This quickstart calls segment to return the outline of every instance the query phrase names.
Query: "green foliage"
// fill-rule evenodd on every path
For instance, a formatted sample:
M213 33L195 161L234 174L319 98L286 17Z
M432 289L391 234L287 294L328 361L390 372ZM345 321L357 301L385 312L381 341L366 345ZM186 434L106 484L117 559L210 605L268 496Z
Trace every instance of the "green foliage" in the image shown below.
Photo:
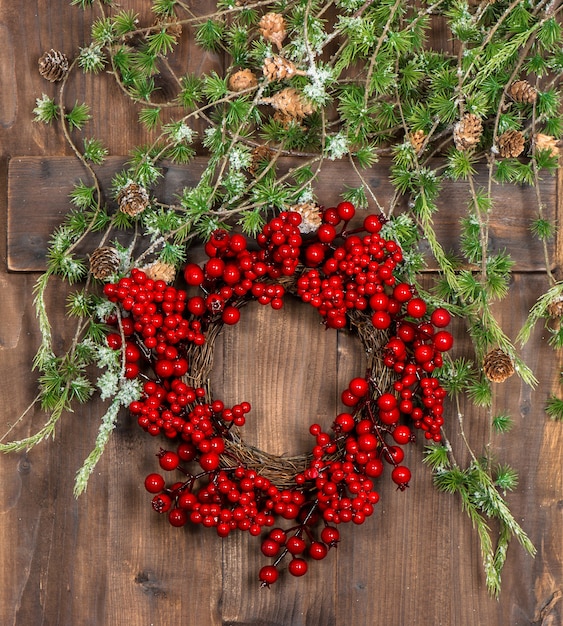
M517 475L511 467L499 465L492 472L487 461L474 459L468 468L464 469L439 461L443 453L431 450L424 460L431 465L434 460L435 468L434 480L437 488L442 491L460 496L463 507L468 514L479 537L487 587L492 596L498 596L501 588L501 573L506 555L506 549L511 538L514 537L528 553L534 555L537 550L515 519L499 491L513 490L517 483ZM494 547L492 537L493 532L486 521L491 518L498 520L499 529L496 548Z
M84 72L98 73L104 69L107 59L102 49L102 45L106 45L109 41L107 40L108 36L110 41L113 36L113 28L110 33L100 34L97 35L105 40L101 43L93 43L89 46L85 48L81 48L78 57L78 65L82 68Z
M65 114L65 118L67 121L70 127L79 130L81 130L84 126L91 118L89 105L85 103L80 104L76 103L74 107L70 111Z
M196 32L196 41L204 50L214 52L218 51L221 46L221 41L225 30L223 22L217 20L209 19L199 26Z
M33 111L34 115L34 121L48 124L58 119L60 114L60 107L54 100L43 94L44 95L36 100L36 106Z
M148 108L141 109L139 113L139 121L144 125L147 130L151 130L156 128L160 122L160 117L161 109L158 107L146 107Z
M65 78L55 100L46 94L37 99L32 118L47 125L61 120L66 138L83 163L90 178L75 184L69 198L71 209L50 239L47 274L38 281L35 300L42 340L34 363L41 375L41 402L51 415L36 435L13 445L20 450L52 434L62 414L94 393L85 366L96 362L95 351L104 341L103 317L89 281L84 243L93 232L103 241L115 241L125 269L138 258L162 260L180 269L194 240L205 240L216 227L238 228L254 236L270 216L301 200L316 202L318 174L328 161L348 161L353 174L342 182L341 197L363 209L375 204L386 215L381 234L401 244L404 261L395 273L396 279L411 282L435 307L444 306L463 321L468 343L461 354L446 358L436 375L461 413L462 400L479 415L489 412L492 433L507 433L514 421L501 410L493 417L494 388L482 372L483 357L491 347L500 347L512 358L522 381L533 386L536 380L495 318L496 301L508 302L513 263L508 251L499 251L492 238L494 220L506 210L495 197L499 185L536 186L537 206L529 208L531 234L544 246L546 268L552 268L548 249L558 230L542 204L541 178L557 171L557 154L537 148L534 136L539 132L558 138L563 134L559 76L563 74L562 31L553 3L471 3L461 0L416 5L412 2L337 0L331 7L331 20L321 0L251 4L219 0L215 14L202 14L178 0L151 0L151 20L105 0L91 16L90 42L84 42L70 68L94 75L104 71L117 83L116 92L131 97L144 143L132 149L125 170L114 174L108 207L94 167L103 164L109 152L101 140L82 136L91 111L86 102L66 109ZM516 536L532 551L498 493L515 488L518 476L510 467L476 459L468 439L427 447L423 461L435 472L437 488L459 497L480 537L489 590L496 596L509 538ZM102 400L110 399L93 451L76 477L76 494L83 491L116 423L118 412L136 392L123 377L117 355L95 385ZM72 347L62 356L55 355L44 295L53 274L71 283L85 282L67 297L67 314L77 325ZM549 310L563 295L563 286L548 271L549 286L533 307L516 340L525 344L541 319L551 346L563 348L563 329ZM467 193L456 252L444 249L435 224L449 209L447 190L453 182ZM157 186L170 163L189 164L197 153L208 157L197 181L179 182L170 204L160 200ZM182 36L202 50L227 60L225 71L194 72L177 53ZM135 218L115 209L116 195L131 181L150 191L151 205ZM269 10L283 12L288 27L282 50L259 33L258 21ZM498 137L509 128L524 132L527 147L519 158L499 158ZM278 54L293 63L298 71L278 80L263 77L264 60ZM467 145L454 140L461 119L469 113L479 116L483 132ZM293 115L272 100L291 87L315 110ZM459 55L429 48L434 14L438 16ZM258 79L256 89L242 94L230 91L228 77L240 69L251 69ZM518 102L510 94L509 81L527 80L538 90L536 103ZM390 173L383 185L371 168L383 155L392 159ZM464 470L453 461L453 448L461 444L468 449L472 464ZM562 420L563 402L551 396L545 411L550 418ZM125 230L133 241L129 249L117 243ZM498 526L497 544L494 548L488 517ZM71 0L83 9L94 4L91 0ZM413 145L415 131L423 131L422 144ZM380 195L389 182L393 193ZM438 271L420 275L427 266ZM491 441L477 443L490 450Z
M70 201L76 206L82 209L86 209L90 207L95 203L96 193L96 186L88 186L81 181L76 184L70 194Z
M504 433L508 432L513 428L514 424L513 419L509 415L505 414L500 414L494 416L492 420L492 426L494 430L498 433Z
M100 141L94 138L84 138L84 148L83 155L84 159L90 161L96 165L101 165L105 159L108 154L108 150L103 145Z
M546 405L546 413L552 420L557 421L563 421L563 400L554 395L551 395Z

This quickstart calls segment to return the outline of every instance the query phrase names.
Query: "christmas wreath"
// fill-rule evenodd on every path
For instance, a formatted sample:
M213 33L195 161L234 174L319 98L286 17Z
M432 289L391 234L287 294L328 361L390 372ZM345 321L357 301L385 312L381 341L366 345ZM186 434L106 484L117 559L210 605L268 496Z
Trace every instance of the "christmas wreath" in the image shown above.
M103 290L108 299L120 307L106 322L118 330L108 335L108 346L123 351L125 377L136 380L149 365L153 377L144 380L142 397L128 406L142 428L152 435L165 435L169 444L157 454L161 470L181 472L183 480L167 480L159 473L150 473L144 487L154 495L151 505L176 527L191 522L214 528L221 538L236 529L259 535L279 519L296 522L290 529L274 526L262 542L262 552L276 561L263 567L259 576L264 585L275 582L282 557L291 554L287 570L296 577L307 573L306 555L315 560L323 559L340 538L339 523L363 523L379 500L375 481L389 464L391 479L401 491L407 488L411 474L403 462L403 446L415 440L412 429L420 429L428 440L440 442L446 392L433 374L454 342L446 328L451 316L444 307L428 312L427 304L412 285L398 281L403 255L399 244L380 235L385 219L374 215L366 217L361 228L348 229L356 209L347 201L313 215L318 224L296 212L282 212L267 223L256 239L258 250L249 249L245 237L220 230L213 232L204 249L209 258L202 267L190 262L182 272L186 285L200 289L197 295L166 284L153 269L148 274L138 269ZM240 431L251 408L247 401L228 408L206 386L212 362L213 341L223 325L237 324L244 304L253 301L279 309L287 292L316 308L328 329L354 328L367 355L367 373L352 379L340 398L346 410L335 417L331 435L315 423L309 426L315 441L310 454L299 457L277 457L246 445ZM91 273L106 275L112 252L107 250L95 262ZM315 236L304 240L301 233L314 227Z
M94 448L77 474L75 494L82 494L124 407L146 432L163 440L156 470L144 480L154 508L177 527L190 522L214 528L223 538L236 529L260 536L262 553L273 560L258 575L264 586L274 582L286 555L290 574L304 575L308 559L320 560L338 543L343 522L363 523L377 502L376 479L387 473L400 491L409 485L410 473L403 460L405 445L420 437L426 444L424 458L440 490L458 495L479 535L488 590L497 596L508 543L514 536L531 555L536 550L508 508L503 494L517 485L516 471L495 461L489 441L477 455L465 435L459 397L463 394L488 411L491 432L504 433L513 425L509 415L492 413L493 387L515 373L532 387L536 378L494 316L493 303L507 296L513 263L507 250L497 250L491 240L496 184L535 185L537 204L528 224L544 255L548 288L530 312L517 340L525 343L537 322L544 319L553 347L563 347L563 285L552 272L549 243L557 233L541 195L540 177L557 169L562 122L559 90L562 68L560 2L368 1L361 0L262 2L219 0L213 13L198 15L181 0L153 0L142 15L104 1L75 0L71 3L91 10L91 41L72 56L51 48L39 60L39 73L58 93L36 98L35 122L57 125L90 179L73 184L70 212L50 240L46 273L38 280L35 301L42 339L33 365L41 372L39 402L50 418L33 436L1 444L2 451L26 450L52 435L63 413L97 393L108 404ZM368 364L341 393L343 408L330 427L312 423L310 454L294 458L271 455L245 443L243 425L252 414L246 401L229 407L209 388L214 342L224 326L237 324L245 305L255 302L278 309L289 296L316 307L329 332L353 332L361 343ZM98 169L109 154L102 140L81 134L92 116L87 102L68 105L71 79L79 69L90 77L107 74L136 107L148 143L134 147L108 189L101 186ZM444 250L434 227L442 187L448 180L465 184L468 210L461 220L457 254ZM55 349L44 295L54 276L78 286L68 295L67 312L78 323L70 347L61 355ZM342 195L329 207L319 207L315 184L322 169L336 161L347 162L355 180L343 181ZM172 201L160 199L156 189L168 166L189 166L197 153L205 159L198 182L179 186ZM204 73L186 68L173 52L187 34L212 64ZM474 348L471 356L451 356L452 334L446 329L452 315L462 321ZM368 172L379 158L388 158L392 196L382 203ZM453 412L470 465L462 468L446 435L444 417ZM451 50L429 44L436 18L445 29ZM419 276L429 255L438 269L431 288L424 288ZM563 401L553 395L545 409L550 417L563 420ZM205 250L205 263L190 261L191 248ZM496 542L487 519L499 521ZM104 371L96 378L88 374L93 363Z

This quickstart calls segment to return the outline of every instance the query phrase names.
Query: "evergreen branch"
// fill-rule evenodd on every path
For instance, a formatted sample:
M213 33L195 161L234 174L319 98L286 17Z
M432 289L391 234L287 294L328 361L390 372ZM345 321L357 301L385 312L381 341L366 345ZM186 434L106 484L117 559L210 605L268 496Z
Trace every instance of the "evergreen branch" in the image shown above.
M517 341L524 345L529 339L532 331L536 324L539 320L548 316L548 308L550 304L557 301L563 297L563 282L554 285L537 299L536 303L532 307L524 324L517 335Z
M54 437L56 425L64 412L71 410L70 403L70 384L68 384L61 392L54 406L51 408L49 418L42 428L32 435L23 439L0 444L0 452L15 452L25 450L29 450L49 437Z

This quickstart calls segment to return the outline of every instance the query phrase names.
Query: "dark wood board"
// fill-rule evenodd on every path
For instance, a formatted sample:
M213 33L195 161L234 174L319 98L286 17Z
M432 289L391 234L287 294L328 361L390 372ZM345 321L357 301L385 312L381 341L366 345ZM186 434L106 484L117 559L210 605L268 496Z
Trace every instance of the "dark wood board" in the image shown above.
M8 270L13 271L42 271L45 267L45 256L50 236L71 206L68 197L76 183L93 184L81 163L73 157L13 157L9 163L8 192ZM545 271L545 258L541 242L530 235L530 223L536 216L530 209L536 201L536 189L528 186L495 185L493 197L495 203L491 223L491 252L505 250L511 255L517 271ZM447 181L441 194L434 223L438 239L447 252L459 253L460 218L467 213L468 183ZM338 202L345 186L359 186L362 181L348 162L327 162L321 169L315 182L315 192L321 205L332 206ZM170 164L164 166L162 179L153 191L156 198L168 204L175 203L183 188L196 185L206 164L205 157L197 157L189 165L180 167ZM390 182L390 162L383 158L379 163L362 173L384 210L388 210L393 196L393 188ZM96 171L109 208L115 210L110 191L112 178L126 163L126 157L111 157ZM545 219L555 219L557 178L553 176L541 182L540 191L545 207ZM86 239L78 252L86 254L95 248L99 238L94 235ZM486 185L488 171L481 167L475 177L475 188ZM299 163L294 159L281 159L279 169L282 174ZM428 270L436 269L434 260L427 254ZM370 197L368 210L377 211L374 200ZM398 209L408 210L402 201Z
M547 336L539 327L521 353L541 381L533 390L513 378L495 389L495 411L509 411L515 420L514 430L493 440L499 461L511 464L520 473L519 489L506 495L511 508L539 550L534 560L515 544L510 545L499 601L489 598L485 590L477 538L458 500L434 490L428 470L421 466L422 442L410 448L408 459L415 473L411 488L401 494L385 482L375 516L361 527L344 528L342 545L301 580L289 580L269 590L259 588L255 573L263 562L255 539L238 535L223 541L201 528L174 529L152 511L141 481L154 467L159 442L146 436L124 414L85 494L76 501L72 494L74 475L93 446L103 405L100 401L64 417L55 437L29 452L0 457L0 624L10 626L305 626L553 626L563 623L563 471L563 428L545 417L544 408L548 394L557 391L561 359L547 344ZM3 44L0 54L0 227L7 236L0 239L0 321L0 433L8 429L36 396L36 374L29 369L40 339L33 303L33 286L43 263L46 239L58 216L47 215L36 243L19 241L21 259L9 237L16 225L13 169L20 158L38 162L73 157L58 131L32 122L35 98L56 90L37 75L37 59L50 46L73 54L87 39L94 10L81 11L67 0L28 0L18 3L0 0L0 28ZM342 385L363 366L361 351L351 337L323 331L312 311L292 303L278 315L268 309L247 309L240 325L227 331L216 347L212 386L226 397L254 402L247 429L249 438L270 451L300 451L309 439L306 430L312 417L330 425ZM497 314L508 334L514 338L534 301L547 287L541 255L525 253L528 215L524 193L506 190L506 200L494 215L503 234L498 240L523 264ZM113 155L122 155L145 138L132 120L139 111L125 102L110 80L101 77L76 80L68 94L70 102L87 100L94 110L108 112L92 119L87 133L102 138ZM55 281L48 295L56 345L59 349L73 338L61 308L66 289ZM467 436L477 451L487 439L487 416L470 405L462 405ZM37 430L46 418L35 408L10 433L21 438ZM461 460L464 456L456 426L456 410L449 406L450 437ZM550 216L561 203L561 192L545 196ZM207 62L220 71L221 60L192 57L194 69ZM126 0L120 6L147 12L148 2ZM209 12L215 3L201 1L190 3L196 13ZM28 228L35 228L42 205L28 214ZM458 326L456 351L464 352L464 329ZM65 191L60 196L62 212L69 209ZM520 241L518 254L510 246L517 233Z

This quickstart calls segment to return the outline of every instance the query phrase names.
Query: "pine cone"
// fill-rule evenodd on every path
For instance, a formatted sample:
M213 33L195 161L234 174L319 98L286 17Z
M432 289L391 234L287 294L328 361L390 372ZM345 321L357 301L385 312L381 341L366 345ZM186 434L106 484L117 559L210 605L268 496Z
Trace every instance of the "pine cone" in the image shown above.
M497 348L489 352L485 357L483 363L483 369L486 376L490 381L497 383L503 382L515 372L511 357L499 348Z
M63 79L69 70L69 61L65 54L57 50L51 49L42 55L38 62L39 72L42 77L51 82L57 82Z
M156 281L161 280L169 284L175 280L176 274L176 269L174 265L168 264L161 261L156 261L142 268L149 279Z
M547 307L547 311L551 318L557 319L563 317L563 296L560 297L552 301Z
M121 190L118 195L117 200L121 211L133 217L141 213L149 206L150 202L149 194L145 188L134 182L128 182Z
M278 81L296 75L304 75L307 73L297 69L293 62L280 56L276 56L265 59L263 67L263 75L270 81Z
M455 124L453 135L455 145L458 150L464 151L474 147L479 143L483 129L481 119L475 114L468 113L464 115L462 119Z
M283 115L295 119L302 119L307 116L312 114L314 110L311 104L294 88L289 87L282 90L269 98L265 98L262 102L270 104L277 111Z
M257 78L253 72L249 69L244 69L236 72L229 77L229 89L234 92L239 92L256 87L258 83Z
M280 111L275 111L273 118L275 122L279 122L285 129L289 129L291 125L295 125L301 129L303 125L297 119L290 115L283 113Z
M165 32L175 38L179 38L182 33L182 24L178 22L177 17L162 17L156 20L156 25L161 27L167 31Z
M93 251L89 258L90 268L90 272L95 279L104 280L117 272L120 265L120 259L119 254L115 248L108 246L103 246Z
M527 80L520 80L512 83L508 91L513 100L520 103L534 103L537 98L537 90Z
M300 232L304 234L312 233L317 231L322 222L321 210L315 203L309 202L311 203L301 203L290 206L288 210L300 214L302 218L302 222L298 227Z
M536 149L541 150L548 151L552 157L559 157L560 152L559 149L559 144L557 140L553 136L540 133L538 133L534 136L534 140Z
M413 133L409 133L408 138L416 153L419 153L423 146L427 136L423 130L419 130Z
M281 50L283 42L286 36L286 31L285 18L280 14L271 12L264 15L259 22L259 27L260 33L266 40L275 44L279 50Z
M502 158L514 158L519 156L523 152L525 141L523 134L519 131L515 130L508 130L501 135L498 139L498 145L499 153Z
M247 170L254 176L258 170L262 162L270 161L273 154L273 152L268 146L264 145L258 145L252 152L252 159L250 164Z

